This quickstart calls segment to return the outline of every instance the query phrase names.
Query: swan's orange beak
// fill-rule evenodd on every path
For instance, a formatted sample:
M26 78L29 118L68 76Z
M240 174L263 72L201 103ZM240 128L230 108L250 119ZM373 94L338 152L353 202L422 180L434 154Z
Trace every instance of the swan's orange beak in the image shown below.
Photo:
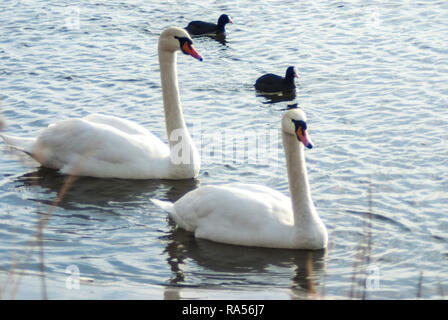
M313 145L309 137L308 138L307 130L300 127L299 127L296 132L297 137L299 141L301 141L304 145L306 147L310 149L314 146Z
M186 54L187 54L201 61L203 60L201 56L199 54L193 47L193 46L186 41L185 41L181 48L183 53Z

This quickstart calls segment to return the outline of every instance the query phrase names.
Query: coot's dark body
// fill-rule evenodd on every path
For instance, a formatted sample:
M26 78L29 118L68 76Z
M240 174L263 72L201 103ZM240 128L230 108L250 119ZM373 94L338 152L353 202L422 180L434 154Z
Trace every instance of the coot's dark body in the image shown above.
M219 17L218 22L217 24L207 22L199 21L191 21L185 29L192 35L196 35L215 34L224 33L225 31L225 25L228 23L233 23L229 16L225 14L224 14Z
M291 66L287 69L285 77L283 77L273 74L267 74L262 76L256 80L255 87L257 90L265 92L282 92L294 90L296 87L294 78L296 78L297 74L294 67Z

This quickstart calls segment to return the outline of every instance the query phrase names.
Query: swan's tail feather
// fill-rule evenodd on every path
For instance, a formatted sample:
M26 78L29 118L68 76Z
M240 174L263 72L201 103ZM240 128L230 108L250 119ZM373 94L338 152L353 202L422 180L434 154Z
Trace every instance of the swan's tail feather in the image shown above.
M152 202L161 208L169 213L173 214L174 212L174 204L168 201L163 201L155 199L151 199Z
M23 138L5 135L4 134L0 134L0 136L9 146L26 153L30 155L31 155L31 153L32 147L35 141L35 138Z

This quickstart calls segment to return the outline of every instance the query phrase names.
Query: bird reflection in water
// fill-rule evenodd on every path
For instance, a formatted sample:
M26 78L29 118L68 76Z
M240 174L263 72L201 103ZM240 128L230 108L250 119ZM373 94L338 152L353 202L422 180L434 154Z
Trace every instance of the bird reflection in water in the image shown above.
M18 184L27 187L38 187L43 189L40 193L39 199L32 199L45 204L52 204L54 201L54 194L60 195L61 190L67 189L63 196L56 205L68 210L76 210L78 206L92 205L103 208L107 212L107 206L112 202L124 205L128 203L138 204L139 202L143 205L147 204L147 200L157 196L161 196L171 201L175 201L181 197L186 193L198 187L201 182L196 179L174 180L133 180L109 178L105 179L86 177L80 177L63 175L54 170L41 167L36 171L20 176L17 180Z
M256 96L259 97L263 97L268 101L262 102L265 104L270 104L284 102L292 101L296 99L296 89L288 91L282 92L268 93L266 92L256 91Z
M192 37L193 39L202 38L207 38L216 41L226 47L228 47L228 43L227 38L225 33L217 33L219 34L211 35L193 35Z
M275 282L280 289L289 288L289 294L292 299L314 298L318 297L316 285L322 283L325 271L326 250L298 250L249 247L229 245L196 238L191 233L176 227L174 222L170 220L170 225L173 231L166 237L167 243L166 249L167 261L173 273L165 292L165 299L180 299L189 297L182 297L182 290L192 287L200 289L214 288L219 287L225 290L229 283L234 287L239 287L250 290L250 283L254 284L258 291L263 284L270 285ZM196 267L194 265L188 266L189 272L187 277L184 271L188 260L189 265L193 261L198 267L198 273L190 271ZM278 281L289 278L284 284Z

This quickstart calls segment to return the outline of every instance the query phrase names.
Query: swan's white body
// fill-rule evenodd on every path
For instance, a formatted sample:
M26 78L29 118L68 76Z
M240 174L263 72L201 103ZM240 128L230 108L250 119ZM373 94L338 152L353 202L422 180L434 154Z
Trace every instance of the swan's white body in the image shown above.
M171 218L181 227L194 233L196 237L230 244L263 247L299 249L321 249L326 247L328 237L326 228L317 213L311 198L304 156L304 148L295 135L295 129L291 128L292 119L305 120L305 114L298 110L289 110L282 119L283 141L287 162L288 174L291 199L277 191L264 186L236 183L218 186L204 186L190 192L173 204L166 201L152 200L158 205L168 211ZM306 143L310 143L305 136Z
M2 135L6 143L30 155L45 167L56 169L65 174L72 174L105 178L142 179L184 179L197 177L200 166L200 159L199 154L188 132L183 116L180 101L177 79L176 60L177 51L182 49L179 38L191 40L187 32L182 29L173 27L166 30L160 35L158 48L166 126L169 142L169 147L149 131L136 123L118 117L94 114L78 119L71 119L58 122L43 130L37 138L20 138ZM193 49L196 58L200 58Z

